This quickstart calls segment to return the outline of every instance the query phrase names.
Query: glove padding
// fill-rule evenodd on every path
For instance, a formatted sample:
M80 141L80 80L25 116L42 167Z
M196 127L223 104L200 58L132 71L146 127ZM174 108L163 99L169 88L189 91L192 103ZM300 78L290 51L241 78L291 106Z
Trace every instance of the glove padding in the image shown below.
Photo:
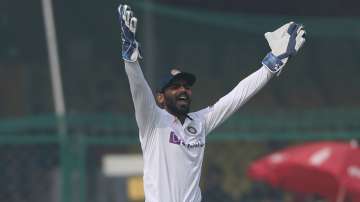
M289 22L276 30L272 32L265 33L265 37L272 51L266 56L262 62L264 65L268 67L271 72L280 74L281 70L286 63L289 57L294 56L298 52L305 42L305 35L306 33L304 29L303 25L292 22Z
M133 12L130 7L131 6L125 5L119 5L118 10L120 23L121 27L122 49L122 56L124 60L132 62L136 61L138 58L142 58L140 52L140 44L136 41L135 36L136 29L137 23L137 18L133 16Z

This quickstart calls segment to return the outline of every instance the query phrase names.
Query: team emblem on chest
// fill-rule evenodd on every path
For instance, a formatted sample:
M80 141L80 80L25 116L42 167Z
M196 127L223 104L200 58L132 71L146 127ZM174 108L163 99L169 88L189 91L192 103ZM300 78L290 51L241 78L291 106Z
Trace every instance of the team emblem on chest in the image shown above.
M197 132L196 128L195 128L192 126L188 126L186 129L189 133L194 134L198 133Z

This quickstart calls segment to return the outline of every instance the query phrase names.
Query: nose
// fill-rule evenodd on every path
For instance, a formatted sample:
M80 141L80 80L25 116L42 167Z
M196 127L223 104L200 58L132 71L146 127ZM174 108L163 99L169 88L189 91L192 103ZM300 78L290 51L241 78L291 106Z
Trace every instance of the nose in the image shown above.
M179 88L179 90L186 91L186 87L184 85L180 85Z
M187 94L191 93L188 91L191 91L189 87L185 85L181 85L180 87L179 85L178 91L181 91L179 92L184 93L185 92Z

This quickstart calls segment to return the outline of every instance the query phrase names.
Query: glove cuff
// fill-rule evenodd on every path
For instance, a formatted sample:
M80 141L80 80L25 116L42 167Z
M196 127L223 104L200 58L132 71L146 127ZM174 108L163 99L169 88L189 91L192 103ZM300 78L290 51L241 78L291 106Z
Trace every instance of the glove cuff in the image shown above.
M272 52L269 52L264 58L262 61L262 64L268 68L272 73L275 73L281 70L281 66L282 67L284 63L282 62L280 58L276 57Z
M122 51L122 58L126 61L131 62L135 62L139 58L141 59L142 57L140 53L140 46L138 42L136 41L132 41L134 42L130 43L126 41L123 42Z

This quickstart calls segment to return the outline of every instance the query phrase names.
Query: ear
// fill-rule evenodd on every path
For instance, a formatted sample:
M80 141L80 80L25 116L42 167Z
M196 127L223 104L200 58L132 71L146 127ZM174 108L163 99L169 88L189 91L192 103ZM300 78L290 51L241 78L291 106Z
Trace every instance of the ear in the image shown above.
M156 102L159 107L162 108L164 107L164 100L165 102L164 94L162 93L157 93L156 96Z

